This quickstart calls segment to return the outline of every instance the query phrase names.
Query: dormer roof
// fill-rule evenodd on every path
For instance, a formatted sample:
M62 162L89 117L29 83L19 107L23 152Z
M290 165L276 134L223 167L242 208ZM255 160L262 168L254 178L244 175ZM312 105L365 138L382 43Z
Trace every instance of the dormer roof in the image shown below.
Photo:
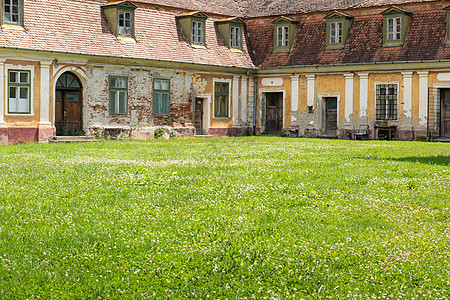
M391 6L391 7L387 9L380 13L382 14L382 15L398 13L409 15L413 14L412 13L411 11L395 6Z
M285 16L281 16L279 17L273 21L272 22L273 24L280 23L287 23L285 22L292 23L296 23L300 22L292 18Z
M102 7L109 7L114 6L127 7L135 9L138 7L136 5L129 1L115 1L113 2L112 2L102 5Z
M338 18L352 19L353 17L352 15L348 13L335 10L335 11L332 12L323 18L327 19Z
M195 17L207 19L208 17L207 15L200 11L195 11L191 12L188 12L177 15L177 18L191 17Z

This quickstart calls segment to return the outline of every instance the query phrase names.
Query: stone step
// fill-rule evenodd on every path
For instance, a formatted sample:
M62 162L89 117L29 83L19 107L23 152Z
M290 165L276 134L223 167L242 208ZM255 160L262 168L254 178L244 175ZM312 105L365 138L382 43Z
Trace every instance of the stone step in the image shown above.
M435 141L440 142L446 143L450 143L450 137L439 137L441 138L436 138Z
M64 143L83 142L96 142L100 141L98 139L94 139L94 137L90 136L55 136L48 141L51 143Z
M200 135L196 134L195 137L198 138L211 138L214 136L210 135Z

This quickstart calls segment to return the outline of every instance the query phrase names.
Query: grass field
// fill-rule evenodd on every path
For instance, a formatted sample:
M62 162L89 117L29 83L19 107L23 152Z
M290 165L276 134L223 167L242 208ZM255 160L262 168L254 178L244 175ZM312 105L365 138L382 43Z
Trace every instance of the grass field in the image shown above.
M135 299L150 298L251 299L317 298L386 299L450 299L450 144L411 142L363 142L328 140L248 137L206 139L134 141L69 144L31 144L0 147L0 299L101 299L108 298Z

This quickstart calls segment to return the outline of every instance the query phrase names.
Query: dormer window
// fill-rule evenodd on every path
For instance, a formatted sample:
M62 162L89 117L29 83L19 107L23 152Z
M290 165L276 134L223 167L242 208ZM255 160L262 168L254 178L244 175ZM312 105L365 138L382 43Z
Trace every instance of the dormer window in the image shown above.
M387 26L387 40L391 41L400 40L401 38L401 18L399 17L395 18L388 18L387 21L388 25Z
M119 11L118 17L119 35L126 36L131 36L132 34L132 27L131 12Z
M230 38L231 48L235 48L238 49L242 48L242 39L241 28L239 27L231 26L230 29Z
M282 16L272 22L274 25L274 48L273 52L290 52L292 48L294 43L295 35L297 28L298 21L288 17Z
M9 24L22 26L23 4L23 0L2 0L2 24Z
M351 26L351 22L353 17L349 14L344 12L334 11L325 17L327 23L326 26L326 33L327 37L326 42L326 50L341 49L345 47L347 36Z
M409 23L411 14L413 14L409 11L398 7L392 6L386 10L381 13L383 16L383 46L386 47L401 46L404 44Z
M280 26L278 27L277 28L277 47L288 47L289 43L289 27L287 26Z
M332 44L338 44L342 43L343 24L342 22L330 22L330 39L329 43Z
M204 38L203 40L204 33L203 26L203 22L197 21L192 21L192 43L194 44L203 45L204 43Z
M114 2L103 5L102 8L107 20L114 35L118 38L122 38L125 40L132 38L134 38L134 12L137 7L132 3L128 1L121 1L119 2Z
M182 30L191 46L199 48L203 48L206 46L205 39L206 22L207 16L201 12L195 11L196 12L183 13L177 16L176 17L180 25Z
M235 17L223 19L215 22L222 38L226 45L231 51L235 51L237 52L242 51L243 43L243 36L244 26L245 22L241 18Z

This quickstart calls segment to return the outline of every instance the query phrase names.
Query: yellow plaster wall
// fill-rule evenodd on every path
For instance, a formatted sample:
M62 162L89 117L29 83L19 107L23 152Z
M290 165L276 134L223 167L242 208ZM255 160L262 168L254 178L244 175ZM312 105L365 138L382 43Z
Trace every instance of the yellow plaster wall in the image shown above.
M10 60L6 60L4 65L12 65L16 66L19 71L21 67L25 67L34 66L34 77L32 78L33 92L32 98L31 100L32 114L28 115L24 114L21 115L7 114L8 110L8 99L5 93L4 109L5 115L4 119L8 127L9 126L16 126L20 127L37 126L39 122L40 118L40 67L39 62L29 61ZM4 79L5 89L7 91L8 81L7 75Z
M300 113L301 112L306 111L307 107L307 81L306 76L300 76L299 79L299 105L298 105Z
M418 120L419 116L419 77L417 73L415 72L413 73L412 84L412 108L411 117L413 121L416 120Z
M368 107L367 111L368 117L373 119L375 118L376 100L375 101L376 95L375 84L379 83L380 84L385 84L399 83L398 100L398 115L401 116L403 109L403 87L402 89L403 83L402 75L399 71L398 73L369 73L368 94Z
M334 94L339 93L340 100L338 106L339 104L339 109L338 114L339 116L338 125L343 124L344 120L345 106L345 77L341 74L333 74L331 75L320 75L316 76L315 81L315 95L316 107L319 107L317 102L319 94Z

